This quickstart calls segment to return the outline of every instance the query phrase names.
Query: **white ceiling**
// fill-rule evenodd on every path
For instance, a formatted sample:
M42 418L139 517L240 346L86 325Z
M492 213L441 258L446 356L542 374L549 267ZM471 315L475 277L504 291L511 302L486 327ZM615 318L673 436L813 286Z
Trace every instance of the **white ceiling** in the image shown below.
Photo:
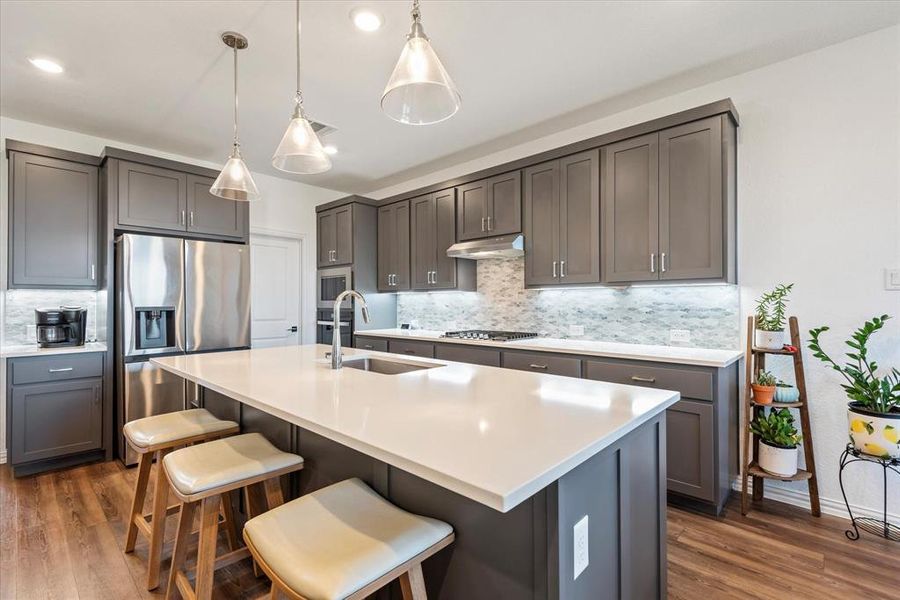
M627 2L499 1L422 1L423 22L436 50L462 93L462 109L453 119L428 127L410 127L393 122L380 112L379 98L408 31L408 2L360 1L303 2L303 89L310 117L338 128L327 140L340 148L330 173L297 178L311 184L360 194L485 153L501 140L545 133L557 122L572 126L572 114L588 120L591 107L660 85L723 77L900 22L900 2L825 1ZM270 158L290 117L294 87L293 1L14 1L0 1L0 109L4 115L221 163L231 148L231 54L218 39L222 30L236 30L248 36L251 46L240 55L241 139L244 156L252 170L285 176L270 166ZM347 15L356 6L374 7L385 16L385 26L375 34L356 31ZM36 55L57 58L67 70L56 77L35 70L26 59Z

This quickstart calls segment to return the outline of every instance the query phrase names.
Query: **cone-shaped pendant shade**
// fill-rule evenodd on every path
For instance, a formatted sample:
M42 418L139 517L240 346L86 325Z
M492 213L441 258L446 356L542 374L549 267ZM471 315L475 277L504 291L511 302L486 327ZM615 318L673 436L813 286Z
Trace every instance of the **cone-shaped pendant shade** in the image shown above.
M292 119L272 159L273 166L283 171L301 174L314 174L328 171L332 165L331 160L325 152L318 137L305 117L299 109Z
M226 199L238 201L250 201L259 199L260 194L248 168L242 159L236 145L231 155L210 190L212 194Z
M448 119L459 110L461 99L458 90L432 48L426 36L411 35L403 49L399 60L384 91L381 102L382 109L391 118L404 124L423 125L435 123Z

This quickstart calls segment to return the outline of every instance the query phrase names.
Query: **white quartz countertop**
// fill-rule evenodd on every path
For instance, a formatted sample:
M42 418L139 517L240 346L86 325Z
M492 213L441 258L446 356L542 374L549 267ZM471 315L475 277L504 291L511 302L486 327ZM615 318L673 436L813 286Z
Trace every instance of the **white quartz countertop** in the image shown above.
M10 345L0 347L0 357L5 358L9 358L52 355L61 354L73 354L82 353L105 352L107 349L107 344L100 342L90 342L80 346L66 346L46 348L41 348L37 344L21 345Z
M185 378L505 513L617 440L674 404L680 396L675 392L428 359L412 359L384 353L345 349L345 368L333 371L323 354L331 349L323 344L153 358L151 362ZM392 376L347 367L353 356L376 356L399 362L442 365Z
M379 329L377 330L356 330L355 335L408 339L469 345L480 345L515 350L529 350L648 361L722 368L734 363L744 355L741 351L638 344L598 341L549 338L540 337L524 340L504 342L448 338L441 337L442 331L427 330Z

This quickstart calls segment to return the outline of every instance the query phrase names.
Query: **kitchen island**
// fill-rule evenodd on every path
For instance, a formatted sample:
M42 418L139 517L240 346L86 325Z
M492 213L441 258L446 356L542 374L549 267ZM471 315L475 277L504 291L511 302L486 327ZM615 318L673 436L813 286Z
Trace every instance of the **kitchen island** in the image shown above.
M345 349L344 368L336 372L324 356L329 347L313 345L157 358L152 362L203 387L205 396L231 398L245 429L252 429L261 412L292 427L290 447L307 461L297 491L303 494L347 477L358 476L401 508L448 521L458 533L456 542L423 565L431 599L548 599L659 598L665 597L665 410L679 399L679 393L437 360L410 360L382 353ZM575 552L579 542L588 562L586 568ZM588 516L583 542L576 540L575 524L581 532Z

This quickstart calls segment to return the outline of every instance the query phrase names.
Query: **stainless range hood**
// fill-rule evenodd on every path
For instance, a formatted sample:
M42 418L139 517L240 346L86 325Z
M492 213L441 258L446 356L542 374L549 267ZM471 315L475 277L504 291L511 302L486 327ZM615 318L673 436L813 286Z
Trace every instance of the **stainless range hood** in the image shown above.
M448 248L447 253L448 257L477 260L482 259L506 259L524 256L524 242L522 234L517 234L457 243Z

